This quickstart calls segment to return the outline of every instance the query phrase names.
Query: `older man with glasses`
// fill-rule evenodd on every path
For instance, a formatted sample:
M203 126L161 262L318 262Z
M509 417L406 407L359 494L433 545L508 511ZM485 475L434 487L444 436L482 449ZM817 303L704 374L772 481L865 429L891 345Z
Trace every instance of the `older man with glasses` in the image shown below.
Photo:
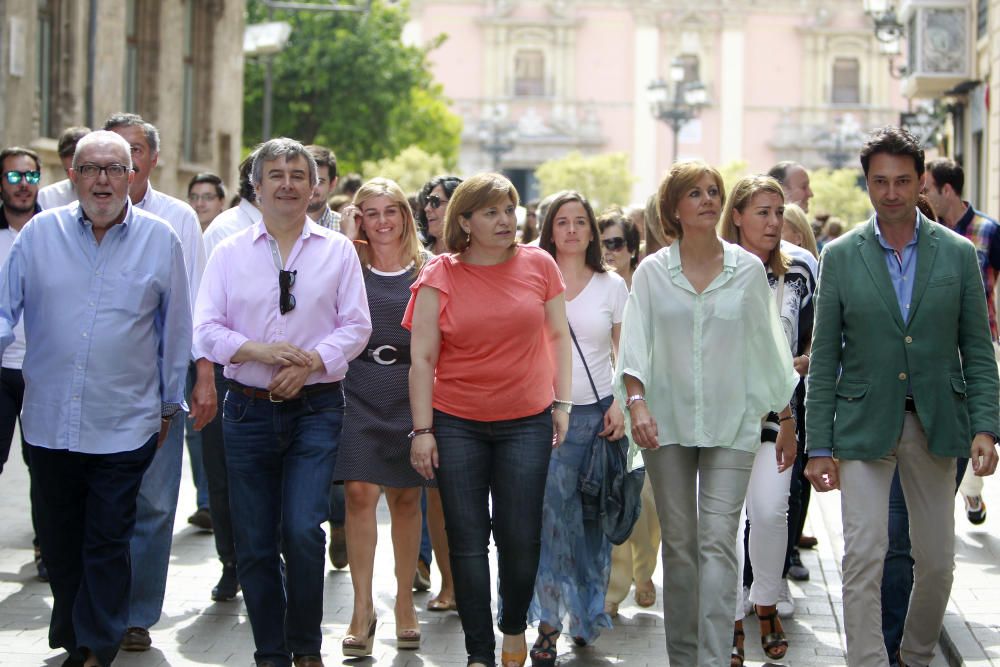
M372 330L360 261L349 239L308 219L306 213L317 179L316 161L301 143L284 138L267 141L255 153L251 174L263 220L219 243L211 256L198 296L195 318L195 343L213 362L224 365L228 386L223 409L223 430L238 573L256 645L255 660L260 667L320 667L325 541L322 524L328 517L328 490L331 484L344 407L342 383L349 362L364 349Z
M164 221L131 205L127 194L134 175L128 142L112 132L90 133L79 142L70 173L80 202L40 213L19 233L0 275L0 350L8 348L18 335L16 328L23 314L26 348L23 373L27 379L21 416L24 439L29 443L33 503L37 511L38 531L54 597L49 634L50 646L68 650L68 667L111 665L128 621L131 580L130 540L136 523L137 497L144 473L168 434L172 417L184 407L184 380L193 335L184 255L177 235Z

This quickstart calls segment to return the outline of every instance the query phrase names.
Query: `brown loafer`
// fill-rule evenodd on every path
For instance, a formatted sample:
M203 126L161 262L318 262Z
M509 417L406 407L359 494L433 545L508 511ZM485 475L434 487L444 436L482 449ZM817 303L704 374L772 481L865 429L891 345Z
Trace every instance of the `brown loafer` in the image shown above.
M148 651L151 647L151 638L147 629L139 627L129 627L126 631L121 642L120 648L125 651L136 652Z
M300 655L294 657L293 662L294 667L324 667L324 664L320 655Z

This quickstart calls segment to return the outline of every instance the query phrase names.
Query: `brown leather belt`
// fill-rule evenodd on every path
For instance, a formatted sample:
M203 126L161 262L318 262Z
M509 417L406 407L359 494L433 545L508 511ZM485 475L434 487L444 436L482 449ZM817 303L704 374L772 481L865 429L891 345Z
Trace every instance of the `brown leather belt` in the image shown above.
M338 381L329 383L319 383L303 386L298 395L292 399L283 399L273 396L270 391L244 385L233 380L228 380L227 383L229 389L255 399L267 400L273 403L279 403L287 401L299 400L307 396L320 394L332 391L340 391L342 382Z

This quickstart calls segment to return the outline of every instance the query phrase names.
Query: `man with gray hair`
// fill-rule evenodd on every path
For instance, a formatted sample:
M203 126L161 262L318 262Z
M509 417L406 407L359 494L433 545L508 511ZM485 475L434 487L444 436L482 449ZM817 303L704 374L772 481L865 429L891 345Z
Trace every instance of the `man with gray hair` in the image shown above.
M115 133L99 131L80 140L70 172L80 202L40 213L20 231L0 275L0 352L13 342L15 328L23 313L26 349L23 367L26 383L22 416L23 437L29 444L33 501L54 600L49 631L49 646L69 651L68 667L111 666L127 624L131 581L130 539L135 526L137 497L142 476L170 431L172 417L184 408L184 380L192 339L190 303L183 253L176 233L162 220L131 205L127 190L133 177L128 143Z
M263 220L216 245L208 264L195 308L195 344L214 362L223 365L228 384L223 413L225 452L239 578L255 641L257 667L321 667L325 535L321 527L328 517L328 500L344 408L342 381L350 361L364 349L372 329L360 263L351 242L344 235L320 226L306 216L317 177L317 164L305 147L293 140L281 138L265 142L254 155L251 177Z
M151 640L148 629L159 620L165 595L166 581L181 474L185 422L183 413L178 413L169 437L145 473L139 495L136 528L131 544L133 575L128 628L122 639L122 648L129 651L143 651L150 648ZM121 136L130 146L133 174L129 187L129 195L133 206L163 219L174 229L181 241L190 289L190 303L194 301L205 265L205 254L200 225L195 211L185 202L156 191L150 182L150 175L158 160L160 138L156 127L134 114L116 113L107 119L103 128ZM217 405L212 364L193 351L189 372L193 388L189 397L194 428L199 430L214 417Z

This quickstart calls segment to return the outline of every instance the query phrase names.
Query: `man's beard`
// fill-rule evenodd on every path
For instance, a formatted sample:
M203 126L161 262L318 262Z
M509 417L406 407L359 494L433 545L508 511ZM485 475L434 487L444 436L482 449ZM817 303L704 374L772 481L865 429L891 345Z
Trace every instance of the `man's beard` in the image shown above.
M307 208L307 212L311 214L321 213L326 207L326 202L322 200L318 202L310 202Z
M17 214L24 214L34 212L37 197L33 198L28 206L23 207L13 202L13 198L6 192L0 190L0 200L2 202L4 209Z

